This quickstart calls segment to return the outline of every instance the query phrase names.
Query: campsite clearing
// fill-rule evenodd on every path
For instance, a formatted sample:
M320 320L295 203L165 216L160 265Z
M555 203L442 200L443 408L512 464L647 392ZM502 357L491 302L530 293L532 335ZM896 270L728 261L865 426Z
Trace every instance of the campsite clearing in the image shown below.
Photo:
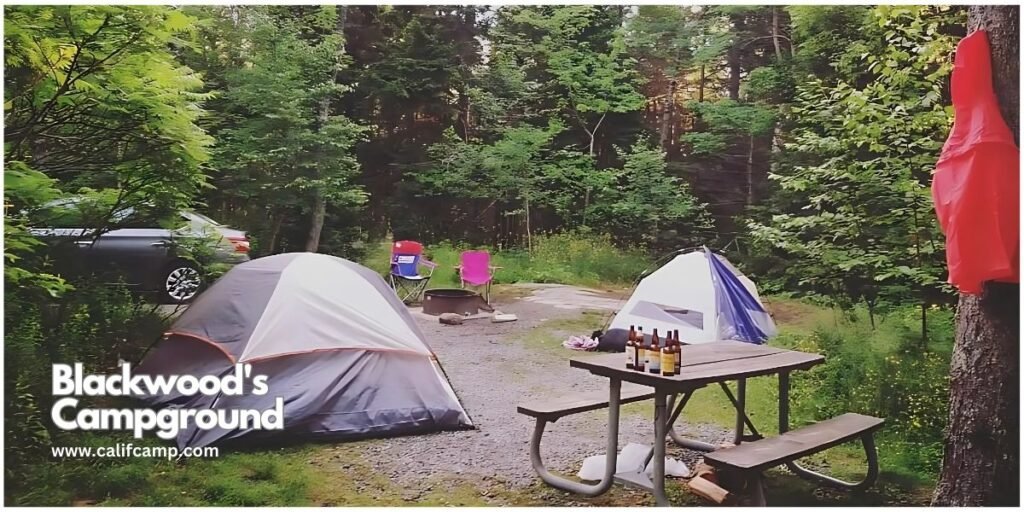
M312 443L247 452L227 451L217 460L190 459L183 464L135 458L121 466L95 469L84 460L79 482L66 464L38 487L49 492L25 499L24 504L91 499L103 504L146 505L192 504L197 505L466 505L637 506L654 505L650 495L618 486L598 498L583 498L542 485L530 466L528 444L533 421L515 413L515 402L531 397L552 397L565 390L605 389L605 380L570 368L567 359L580 354L559 346L569 334L587 334L603 325L611 311L563 309L529 298L550 287L499 287L495 294L501 310L519 315L518 323L468 322L461 326L447 326L417 315L417 320L478 430L440 433L341 443ZM923 486L895 479L883 464L879 486L865 493L854 494L817 487L777 470L769 473L768 501L776 505L830 505L927 504L930 491ZM585 457L604 452L607 412L595 411L562 419L548 430L543 454L549 466L574 475ZM717 420L727 403L720 393L698 393L678 425L680 434L703 439L729 440L731 422ZM619 447L631 442L644 442L652 438L651 403L641 402L624 407ZM863 463L839 450L832 454L811 459L817 468L853 468ZM672 481L666 490L672 503L698 505L703 502ZM698 454L669 445L668 455L692 465ZM610 304L622 299L619 293L594 292ZM580 290L565 286L559 293L573 295ZM751 385L751 400L757 400L758 389ZM828 310L814 310L818 316L829 318ZM792 324L784 319L778 326L784 330ZM753 418L770 424L772 418Z

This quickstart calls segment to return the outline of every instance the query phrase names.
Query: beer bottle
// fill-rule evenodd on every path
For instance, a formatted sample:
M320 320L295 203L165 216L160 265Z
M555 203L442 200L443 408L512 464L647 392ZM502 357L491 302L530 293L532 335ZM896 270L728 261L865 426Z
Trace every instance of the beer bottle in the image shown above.
M674 358L675 360L673 342L671 336L671 331L669 331L665 346L660 354L661 358L660 367L661 365L661 376L670 376L674 375Z
M675 329L674 334L674 374L680 374L681 368L681 343L679 337L679 331Z
M649 373L657 374L660 373L661 352L659 346L659 338L657 328L653 329L651 346L649 350L647 350L647 366Z
M627 360L626 365L627 369L635 369L636 347L635 340L636 334L633 324L630 328L627 341L625 348L625 352Z
M646 358L646 352L644 342L643 327L639 326L636 336L636 353L637 355L634 366L635 370L643 372L645 368Z

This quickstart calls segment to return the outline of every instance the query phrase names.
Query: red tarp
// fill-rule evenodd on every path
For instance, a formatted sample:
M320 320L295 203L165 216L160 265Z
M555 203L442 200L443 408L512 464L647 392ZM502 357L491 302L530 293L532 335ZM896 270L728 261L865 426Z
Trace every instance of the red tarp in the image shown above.
M953 128L942 150L933 179L932 193L938 218L946 239L946 251L950 283L966 294L979 294L985 281L1019 282L1019 151L1012 134L1000 112L993 87L989 45L986 33L979 30L962 39L958 45L951 80L951 94L955 115Z

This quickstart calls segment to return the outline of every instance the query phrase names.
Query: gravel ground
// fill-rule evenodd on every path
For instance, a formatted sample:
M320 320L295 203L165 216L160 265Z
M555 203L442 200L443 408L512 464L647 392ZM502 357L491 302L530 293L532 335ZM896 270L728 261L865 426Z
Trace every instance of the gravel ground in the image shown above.
M502 481L513 486L525 486L539 481L532 469L529 457L529 442L534 419L515 412L516 404L531 398L553 397L561 393L607 389L607 380L568 366L563 358L543 357L543 351L526 349L521 341L524 333L547 320L575 317L579 312L527 300L514 300L498 306L504 312L518 314L518 322L494 324L486 320L469 321L461 326L447 326L422 318L417 319L477 428L473 430L394 438L366 443L364 458L394 482L410 483L441 475L459 475L464 478ZM606 445L607 412L603 410L566 417L548 426L542 445L542 455L549 468L574 475L585 457L602 453ZM619 443L620 449L630 442L649 444L653 435L653 421L638 415L625 414L621 417ZM687 425L679 421L676 429L708 441L724 441L730 437L726 431L710 425ZM691 468L699 454L670 445L669 456L685 461Z

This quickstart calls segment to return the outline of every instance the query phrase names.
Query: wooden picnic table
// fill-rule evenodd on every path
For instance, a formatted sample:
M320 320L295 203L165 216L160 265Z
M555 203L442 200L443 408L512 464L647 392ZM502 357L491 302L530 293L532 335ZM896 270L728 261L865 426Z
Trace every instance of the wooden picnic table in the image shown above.
M713 343L681 346L681 373L671 376L641 372L625 368L624 354L616 353L570 358L570 366L608 378L611 394L617 397L623 381L653 388L655 407L654 423L653 478L648 478L643 471L616 474L614 481L652 491L658 506L669 506L665 491L665 443L668 435L680 446L707 452L720 448L704 441L682 438L671 428L695 390L711 384L719 384L737 411L735 443L739 444L749 439L744 433L748 427L754 439L761 437L745 412L746 378L778 374L779 382L779 433L789 431L789 373L795 370L806 370L825 361L822 355L732 341L722 341ZM613 399L609 418L618 421L619 399ZM737 393L733 394L726 383L733 380L737 381ZM617 438L618 426L609 424L609 435ZM609 459L614 466L614 455L610 454ZM676 405L675 399L677 395L682 396Z

